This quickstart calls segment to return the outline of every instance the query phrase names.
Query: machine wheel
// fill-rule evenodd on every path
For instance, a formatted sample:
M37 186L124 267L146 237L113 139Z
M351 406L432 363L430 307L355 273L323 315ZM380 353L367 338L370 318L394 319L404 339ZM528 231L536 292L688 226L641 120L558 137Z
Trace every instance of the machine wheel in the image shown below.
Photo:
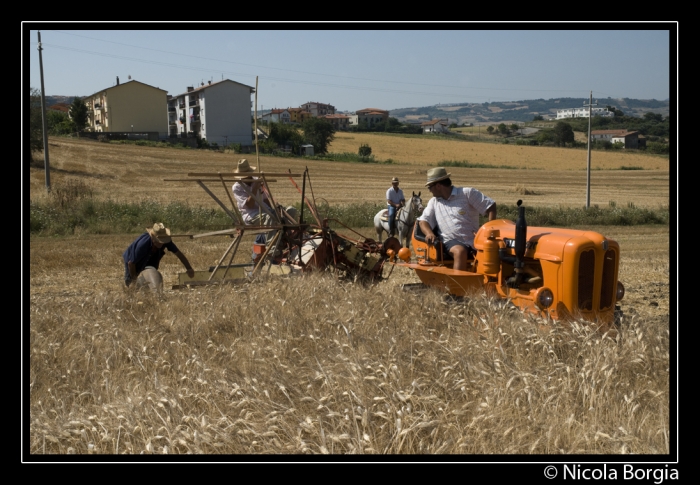
M389 237L383 242L382 247L382 253L381 251L382 256L386 256L386 252L388 249L392 249L396 255L398 252L403 247L400 241L395 237Z

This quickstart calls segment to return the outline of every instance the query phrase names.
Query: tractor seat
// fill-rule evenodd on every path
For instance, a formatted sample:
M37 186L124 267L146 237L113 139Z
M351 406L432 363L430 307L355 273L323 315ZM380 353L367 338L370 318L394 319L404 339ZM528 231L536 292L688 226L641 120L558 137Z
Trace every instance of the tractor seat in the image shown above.
M444 246L439 238L440 232L439 228L437 225L433 230L434 233L438 238L436 242L436 250L440 260L452 260L453 258L450 252L445 250ZM420 227L419 221L416 221L414 227L414 233L413 235L416 240L427 244L424 233Z

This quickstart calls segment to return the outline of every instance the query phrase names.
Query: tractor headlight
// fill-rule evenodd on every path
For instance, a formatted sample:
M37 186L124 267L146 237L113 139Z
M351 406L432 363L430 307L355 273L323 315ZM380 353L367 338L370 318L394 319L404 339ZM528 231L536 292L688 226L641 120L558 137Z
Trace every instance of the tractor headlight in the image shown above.
M624 285L619 281L617 283L616 296L616 300L619 301L624 297L625 291Z
M548 288L545 287L538 289L535 295L535 302L537 306L541 309L545 309L550 307L554 301L554 297L553 292Z

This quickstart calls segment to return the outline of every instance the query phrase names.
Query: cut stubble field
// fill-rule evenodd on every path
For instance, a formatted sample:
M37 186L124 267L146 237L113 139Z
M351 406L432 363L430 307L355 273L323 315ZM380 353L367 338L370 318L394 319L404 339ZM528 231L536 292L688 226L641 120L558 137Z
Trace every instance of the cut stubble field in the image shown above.
M448 167L455 185L476 187L498 202L512 205L520 198L529 206L584 207L586 202L587 179L585 150L515 146L381 135L338 133L329 150L334 153L356 152L361 144L369 143L377 160L393 159L393 164L365 164L236 154L196 150L183 150L108 144L85 140L49 138L52 184L76 177L93 187L97 197L123 201L135 201L147 198L165 202L180 201L203 207L217 207L208 195L190 182L165 182L164 179L185 178L188 172L232 172L240 158L244 157L267 173L291 171L298 174L308 167L314 196L332 205L382 201L393 176L399 177L404 193L421 192L426 202L429 197L425 184L427 170L445 160L491 165L495 168ZM591 204L606 207L612 201L619 205L656 208L670 204L670 175L668 158L620 152L596 152L592 154L590 189ZM275 197L284 203L298 202L299 194L287 179L273 183ZM29 173L30 198L39 199L45 196L45 181L43 169L32 169ZM625 166L640 167L644 170L618 170ZM519 167L514 169L496 168L502 165Z

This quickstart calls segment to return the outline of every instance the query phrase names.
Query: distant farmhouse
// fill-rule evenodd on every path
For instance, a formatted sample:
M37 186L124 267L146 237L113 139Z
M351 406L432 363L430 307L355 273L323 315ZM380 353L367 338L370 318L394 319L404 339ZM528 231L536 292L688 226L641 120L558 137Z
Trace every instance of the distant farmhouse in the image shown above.
M448 119L433 119L433 120L420 123L424 133L448 133Z
M579 107L577 108L572 108L557 110L557 114L556 119L575 118L585 118L589 116L589 107ZM591 107L591 116L614 117L614 113L606 108Z
M326 115L319 116L319 118L324 119L332 124L335 130L347 130L349 123L350 117L346 115L340 114L328 114Z
M369 128L378 123L387 121L389 117L389 111L375 108L367 108L365 109L357 110L354 115L350 116L349 121L349 125L358 125L364 122Z
M625 149L626 148L636 149L646 145L646 138L640 137L638 131L628 131L624 128L619 130L597 130L591 131L591 141L608 141L611 143L622 143Z

